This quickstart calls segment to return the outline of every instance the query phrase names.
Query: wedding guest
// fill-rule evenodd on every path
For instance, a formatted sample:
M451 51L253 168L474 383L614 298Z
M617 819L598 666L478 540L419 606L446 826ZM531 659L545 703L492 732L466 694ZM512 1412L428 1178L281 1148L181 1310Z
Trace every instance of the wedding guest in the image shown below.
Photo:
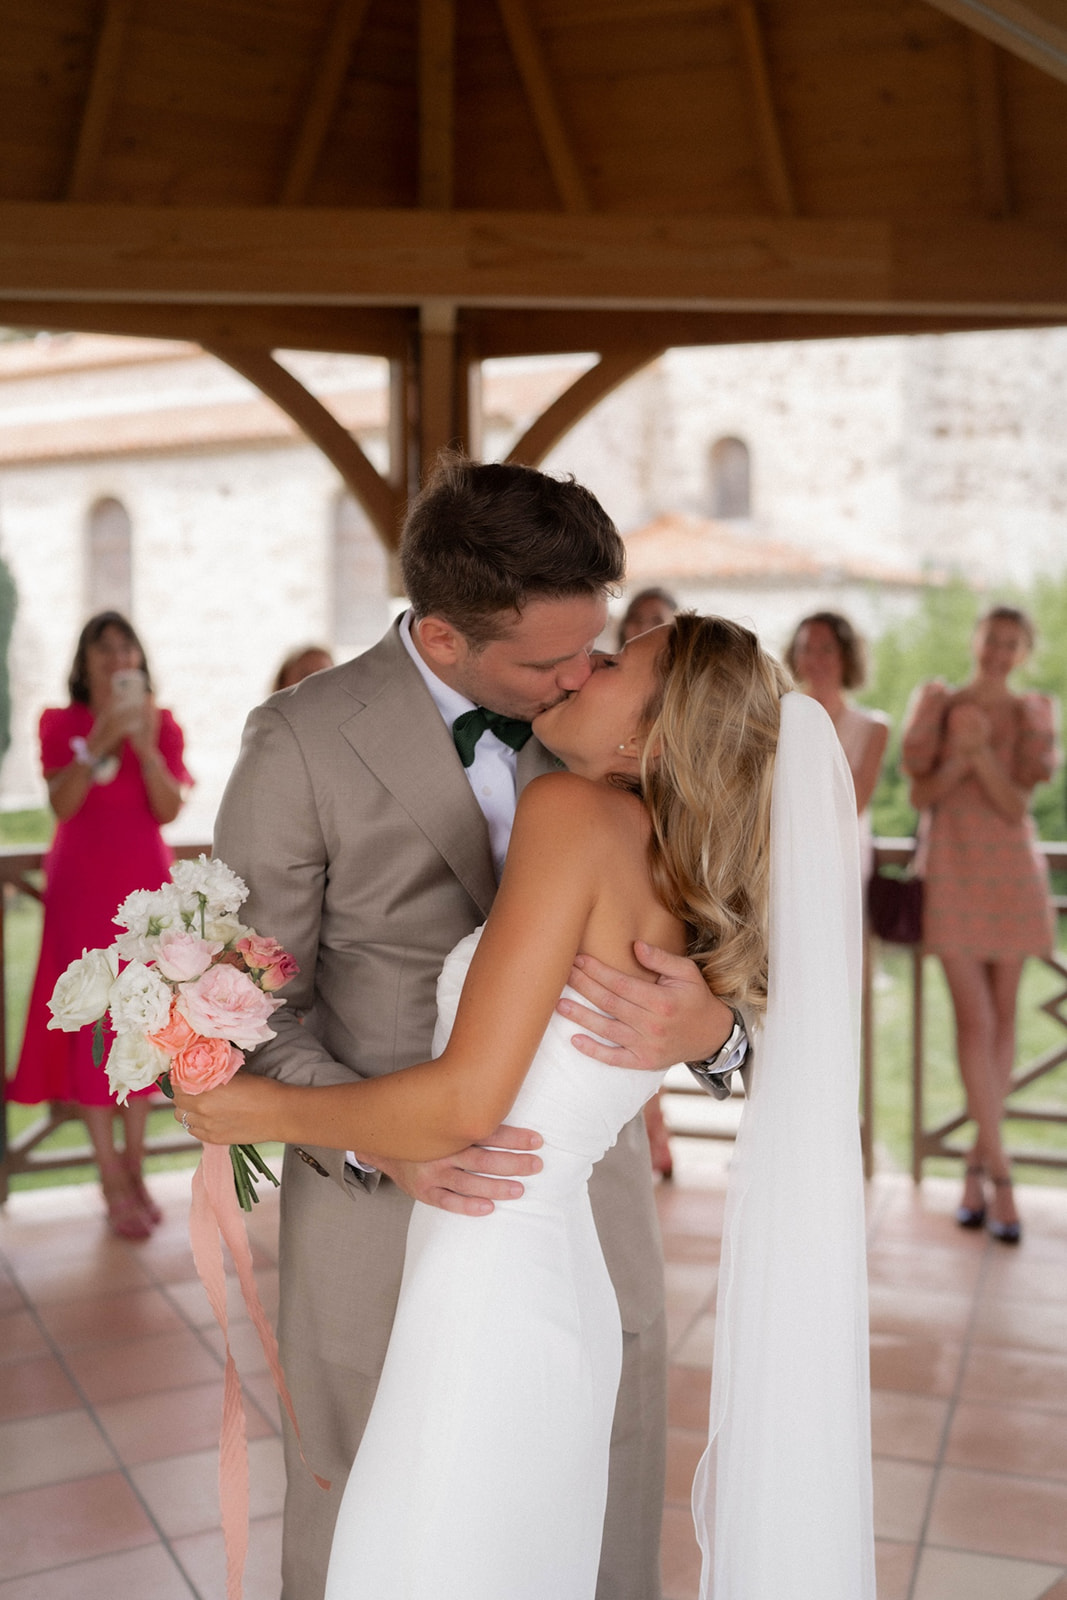
M972 638L973 672L966 685L955 690L937 679L920 687L911 706L903 743L903 767L911 777L911 802L921 813L917 865L924 882L924 948L940 957L953 1002L959 1067L976 1136L967 1161L964 1190L955 1219L962 1228L986 1227L994 1239L1017 1244L1022 1234L1000 1128L1014 1060L1016 1000L1025 957L1049 953L1055 940L1045 861L1037 850L1028 807L1034 787L1052 776L1056 762L1056 705L1047 695L1013 692L1008 680L1034 647L1035 629L1025 611L997 605L980 618Z
M653 628L667 624L673 620L679 609L678 602L670 592L661 587L653 586L641 590L632 597L619 625L618 634L618 648L622 649L630 640ZM644 1120L649 1143L652 1167L665 1181L673 1178L673 1161L668 1128L662 1106L662 1090L658 1090L644 1105Z
M671 622L680 608L677 599L665 588L654 586L639 590L631 599L619 623L617 642L620 649L631 639L650 629Z
M332 655L326 648L316 644L311 644L298 647L289 653L281 662L271 686L271 693L296 685L311 674L331 668L334 664Z
M86 948L111 946L116 932L112 919L120 902L135 889L156 887L167 877L172 857L159 828L177 818L190 777L183 761L183 734L170 712L156 707L143 647L131 624L120 613L109 611L92 616L81 631L69 677L69 705L44 710L39 723L42 765L58 827L45 863L44 917L40 955L30 999L22 1051L7 1097L18 1103L65 1102L76 1105L92 1140L111 1230L124 1239L145 1239L162 1217L144 1182L142 1171L150 1089L136 1095L120 1110L113 1102L104 1068L93 1065L91 1030L71 1033L50 1030L47 1004L57 979ZM123 1148L115 1143L115 1117L123 1123Z
M797 626L784 657L800 689L818 701L830 715L847 760L855 788L864 875L867 879L873 869L873 842L868 807L878 783L889 735L889 719L883 712L855 705L847 692L863 687L867 674L865 641L843 614L825 610L805 617Z

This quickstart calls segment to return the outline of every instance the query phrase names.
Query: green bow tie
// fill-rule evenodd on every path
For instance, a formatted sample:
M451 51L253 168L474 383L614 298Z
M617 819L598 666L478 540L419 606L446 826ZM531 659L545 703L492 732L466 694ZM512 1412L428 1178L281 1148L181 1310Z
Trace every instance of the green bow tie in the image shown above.
M529 722L509 717L477 707L460 715L452 725L452 736L463 766L469 768L474 760L476 746L483 733L488 730L515 751L520 750L532 735L532 729Z

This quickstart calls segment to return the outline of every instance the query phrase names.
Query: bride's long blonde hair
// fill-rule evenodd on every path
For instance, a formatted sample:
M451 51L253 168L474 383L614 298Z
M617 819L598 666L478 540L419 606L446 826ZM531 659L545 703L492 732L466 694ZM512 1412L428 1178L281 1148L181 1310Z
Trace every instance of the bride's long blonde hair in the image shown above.
M749 630L725 618L682 613L674 620L658 662L659 685L646 710L647 735L642 762L641 791L651 816L650 865L655 890L667 908L690 929L690 952L716 995L760 1009L766 1004L767 980L770 808L782 695L792 686L787 675Z

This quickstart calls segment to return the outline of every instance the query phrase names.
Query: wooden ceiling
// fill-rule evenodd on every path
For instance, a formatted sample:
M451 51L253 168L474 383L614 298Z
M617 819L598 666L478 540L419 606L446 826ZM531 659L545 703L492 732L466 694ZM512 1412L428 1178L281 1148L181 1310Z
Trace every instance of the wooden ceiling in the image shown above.
M0 0L0 322L196 338L282 394L268 352L283 346L367 351L416 365L423 451L446 436L470 437L470 364L489 355L582 349L603 352L600 376L585 380L586 401L670 344L1005 325L1067 319L1067 0Z

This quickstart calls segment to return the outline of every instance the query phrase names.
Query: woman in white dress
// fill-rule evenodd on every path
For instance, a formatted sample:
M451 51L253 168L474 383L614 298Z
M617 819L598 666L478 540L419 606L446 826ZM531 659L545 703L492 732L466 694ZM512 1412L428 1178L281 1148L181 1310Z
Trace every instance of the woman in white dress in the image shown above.
M712 1404L715 1444L702 1471L698 1518L716 1600L865 1600L872 1592L861 1219L854 1065L859 880L835 815L852 794L829 722L808 701L783 707L784 675L749 631L722 619L684 616L602 660L582 691L538 718L535 732L569 769L534 781L521 795L502 883L486 926L454 949L441 976L435 1059L385 1077L337 1087L305 1088L240 1073L227 1088L180 1102L194 1133L213 1142L282 1138L422 1161L485 1139L508 1114L543 1133L543 1169L521 1198L477 1220L415 1205L396 1320L375 1403L338 1515L326 1600L591 1600L595 1592L621 1340L618 1313L589 1209L585 1184L593 1164L658 1084L657 1076L599 1064L571 1046L572 1026L554 1011L574 964L586 954L639 974L632 947L640 939L696 958L715 992L760 1011L767 997L768 925L792 1015L770 1009L751 1139L741 1142L724 1252L723 1346ZM799 1215L811 1218L791 1136L781 1163L774 1101L792 1126L808 1102L821 1105L801 1167L818 1164L828 1208L812 1251L791 1239L781 1275L758 1195L795 1175ZM793 966L792 948L812 949L812 896L828 902L818 964ZM784 1064L807 1076L799 1109L773 1089ZM788 792L786 777L815 767L818 787ZM826 1126L839 1149L836 1166L823 1159ZM798 908L795 920L775 916L779 900ZM809 1437L794 1437L795 1405Z
M867 676L865 643L845 615L829 611L812 614L799 622L784 657L800 688L819 702L830 716L846 756L854 782L861 843L861 859L865 880L873 872L873 838L868 810L881 773L889 735L889 720L884 712L857 706L847 693L863 686Z

